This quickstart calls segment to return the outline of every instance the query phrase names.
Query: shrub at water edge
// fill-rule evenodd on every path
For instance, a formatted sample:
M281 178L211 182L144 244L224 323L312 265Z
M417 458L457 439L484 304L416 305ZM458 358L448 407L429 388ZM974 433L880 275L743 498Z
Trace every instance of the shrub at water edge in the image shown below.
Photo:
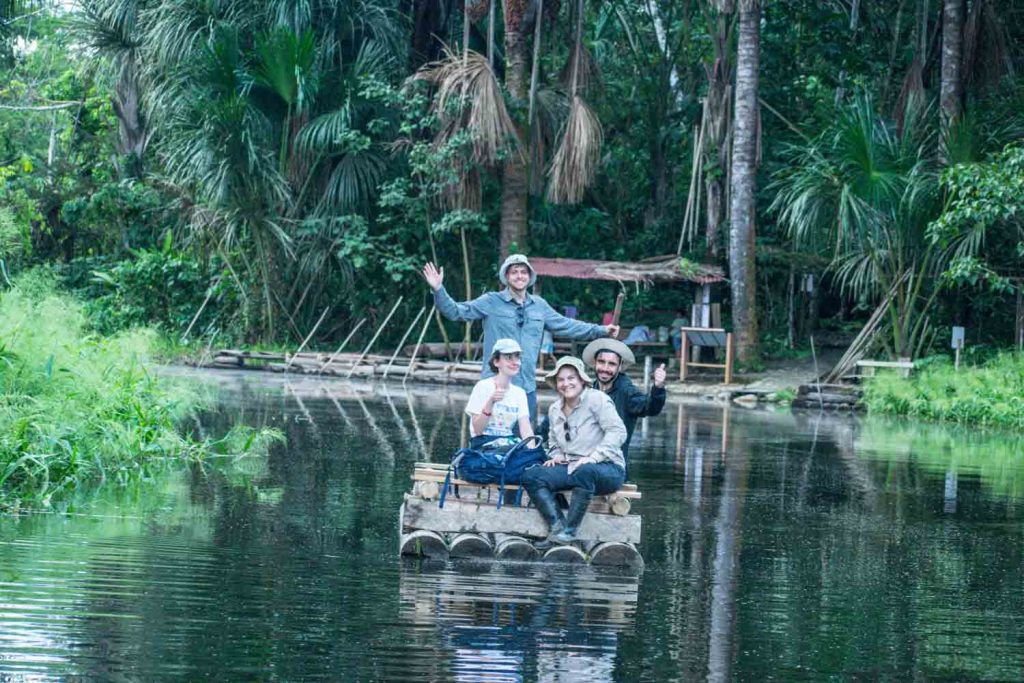
M233 435L220 442L197 441L175 429L181 417L200 403L199 394L150 374L148 363L156 336L149 330L133 330L110 337L88 334L81 306L66 294L59 294L52 279L37 272L22 276L13 288L0 294L0 509L29 504L49 506L54 501L67 498L82 485L113 481L120 485L146 478L170 462L200 459L212 451L265 446L273 434Z
M1024 355L1007 353L998 355L981 365L955 370L951 363L938 363L928 366L915 376L907 379L890 376L880 376L868 383L865 389L865 401L869 412L918 417L968 424L1000 426L1016 428L1024 428Z

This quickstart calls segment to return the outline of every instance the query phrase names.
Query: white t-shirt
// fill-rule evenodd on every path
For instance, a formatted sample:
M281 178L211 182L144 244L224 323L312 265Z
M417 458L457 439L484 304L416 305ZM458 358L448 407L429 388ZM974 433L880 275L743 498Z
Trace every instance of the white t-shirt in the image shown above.
M529 416L526 392L520 387L510 384L506 389L504 398L493 405L492 413L482 435L501 437L513 436L513 428L521 416ZM481 414L486 403L495 392L497 388L493 376L478 381L474 387L464 412L471 417L476 414ZM480 436L474 431L470 420L470 427L471 437Z

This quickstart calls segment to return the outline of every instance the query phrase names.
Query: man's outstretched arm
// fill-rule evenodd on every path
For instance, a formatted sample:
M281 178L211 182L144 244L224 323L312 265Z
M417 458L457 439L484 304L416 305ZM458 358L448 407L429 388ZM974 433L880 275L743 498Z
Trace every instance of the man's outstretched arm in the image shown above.
M435 304L438 310L445 318L455 321L467 321L484 319L488 313L486 302L487 294L482 295L471 301L459 303L455 301L443 286L444 268L438 268L431 262L427 262L422 271L424 278L433 291Z

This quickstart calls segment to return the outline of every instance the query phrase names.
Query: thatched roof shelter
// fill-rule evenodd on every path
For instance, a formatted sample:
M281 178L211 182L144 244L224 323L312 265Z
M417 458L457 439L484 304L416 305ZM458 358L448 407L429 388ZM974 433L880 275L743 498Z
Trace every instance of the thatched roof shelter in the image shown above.
M530 257L530 263L539 277L549 277L626 282L654 283L659 282L690 282L703 285L725 281L724 271L718 266L690 262L675 255L664 255L650 258L635 262L625 262L559 258Z

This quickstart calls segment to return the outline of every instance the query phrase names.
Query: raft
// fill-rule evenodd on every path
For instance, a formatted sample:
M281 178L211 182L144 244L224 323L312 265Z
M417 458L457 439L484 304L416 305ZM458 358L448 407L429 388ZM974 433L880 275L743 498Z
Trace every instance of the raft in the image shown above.
M447 464L419 462L415 464L411 491L405 495L399 513L400 555L438 560L459 559L493 559L507 561L540 561L642 568L643 560L637 548L641 538L641 516L632 512L632 505L643 497L634 484L625 484L622 489L612 494L594 497L577 533L578 540L575 544L556 546L541 552L533 544L547 536L548 526L538 511L530 505L528 493L522 491L519 506L509 500L518 492L519 486L507 485L505 503L498 507L499 488L452 479L443 507L438 503L447 472ZM570 492L563 492L567 499L572 497Z

